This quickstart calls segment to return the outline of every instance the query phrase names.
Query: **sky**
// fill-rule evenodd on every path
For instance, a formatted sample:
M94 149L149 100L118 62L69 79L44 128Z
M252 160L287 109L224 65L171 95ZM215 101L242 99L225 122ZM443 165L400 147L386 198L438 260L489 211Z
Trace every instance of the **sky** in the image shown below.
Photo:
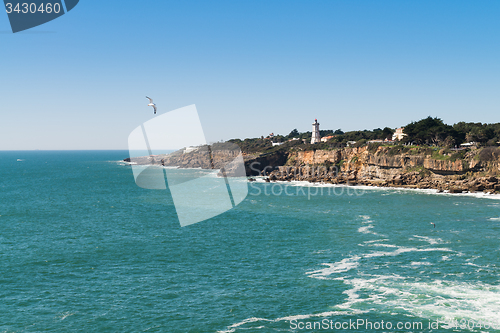
M73 10L57 19L24 32L12 33L6 13L0 15L0 150L32 150L127 149L127 136L138 126L154 117L145 95L152 97L157 105L159 115L192 104L196 105L207 142L239 138L259 137L271 133L286 135L295 128L302 132L311 130L315 117L320 123L320 129L362 130L387 127L396 128L429 116L438 117L450 125L459 121L493 123L500 122L500 1L368 1L304 0L190 1L148 0L134 1L112 0L81 0Z

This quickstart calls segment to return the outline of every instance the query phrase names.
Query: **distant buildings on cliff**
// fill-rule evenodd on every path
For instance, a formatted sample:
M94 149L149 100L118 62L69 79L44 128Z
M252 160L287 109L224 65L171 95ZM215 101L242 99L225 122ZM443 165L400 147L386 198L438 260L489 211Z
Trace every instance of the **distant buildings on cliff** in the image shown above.
M395 140L401 141L406 135L407 134L403 133L404 127L400 127L402 128L397 128L394 133L392 137L392 141L397 141Z
M314 144L322 142L326 142L335 137L335 135L328 135L321 138L320 133L319 127L320 123L316 119L312 125L313 126L312 130L312 134L310 143ZM383 140L371 140L367 143L380 143L397 141L401 141L407 134L404 133L404 126L396 129L392 136L392 140L387 138ZM273 142L274 137L274 133L270 133L266 139L270 139L273 146L279 146L285 142ZM354 145L357 141L348 141L346 145L350 146ZM294 138L287 140L289 141L300 140L299 138ZM301 139L305 143L307 139Z

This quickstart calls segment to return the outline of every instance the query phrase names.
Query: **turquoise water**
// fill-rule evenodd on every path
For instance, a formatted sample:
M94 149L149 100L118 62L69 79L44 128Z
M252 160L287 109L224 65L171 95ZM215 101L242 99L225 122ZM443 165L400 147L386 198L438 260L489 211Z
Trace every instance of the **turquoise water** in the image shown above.
M0 152L0 332L333 332L335 323L339 324L362 320L376 324L420 322L424 329L378 329L379 332L406 332L429 331L428 325L439 320L457 320L459 325L480 323L488 327L456 328L441 323L433 332L470 331L498 332L500 327L499 245L500 219L500 201L496 199L382 189L372 189L356 193L337 190L337 194L308 195L308 188L287 185L287 196L279 184L252 183L246 200L234 209L204 222L180 228L169 191L141 189L135 185L130 165L116 162L128 156L124 151L60 152ZM317 325L325 320L332 325L333 329L305 329L306 325ZM369 326L362 325L350 331L371 331Z

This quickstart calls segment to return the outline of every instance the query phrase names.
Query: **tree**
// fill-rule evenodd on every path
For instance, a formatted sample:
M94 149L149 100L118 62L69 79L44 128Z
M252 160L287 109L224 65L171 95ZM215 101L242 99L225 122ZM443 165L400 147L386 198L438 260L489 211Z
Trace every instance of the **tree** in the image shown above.
M392 139L392 136L394 132L391 128L385 127L382 131L382 139Z
M458 137L456 130L451 126L444 124L440 118L433 118L430 116L417 122L413 122L405 126L404 133L408 135L403 141L410 142L414 141L420 144L438 144L445 140L448 136L452 136L454 138Z
M287 138L291 139L292 138L296 138L300 136L300 134L297 129L293 129L288 135Z

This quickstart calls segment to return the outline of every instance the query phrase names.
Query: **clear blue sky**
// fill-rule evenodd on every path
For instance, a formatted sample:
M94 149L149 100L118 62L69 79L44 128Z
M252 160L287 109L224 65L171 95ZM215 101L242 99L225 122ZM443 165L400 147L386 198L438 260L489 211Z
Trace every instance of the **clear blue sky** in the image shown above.
M0 13L0 150L19 149L127 149L127 135L137 126L153 117L144 95L153 97L161 113L196 103L208 141L266 135L270 132L288 134L293 128L307 132L317 117L323 129L370 129L387 126L395 128L430 115L440 117L449 125L459 121L500 122L500 1L274 1L166 1L80 0L80 4L67 14L53 21L25 32L11 34L7 14Z

